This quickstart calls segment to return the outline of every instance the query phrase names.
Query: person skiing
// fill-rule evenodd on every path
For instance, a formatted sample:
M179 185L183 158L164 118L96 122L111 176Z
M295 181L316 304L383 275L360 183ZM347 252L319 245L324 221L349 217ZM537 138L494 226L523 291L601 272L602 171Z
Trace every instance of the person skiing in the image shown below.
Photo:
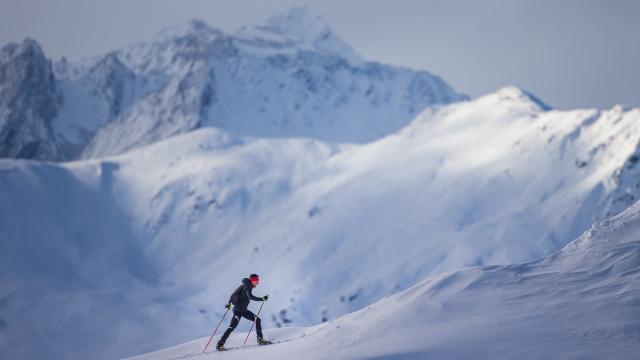
M225 350L224 345L227 339L239 323L241 317L242 317L255 322L257 337L257 343L260 345L264 345L271 344L271 342L264 339L261 326L261 319L255 315L252 311L248 310L248 306L251 300L258 301L267 301L268 295L261 297L257 297L252 294L252 289L258 285L259 281L259 276L256 274L252 274L247 278L243 278L242 283L232 294L228 302L225 306L229 310L233 305L233 316L229 326L224 333L218 342L216 348L217 350L221 351Z

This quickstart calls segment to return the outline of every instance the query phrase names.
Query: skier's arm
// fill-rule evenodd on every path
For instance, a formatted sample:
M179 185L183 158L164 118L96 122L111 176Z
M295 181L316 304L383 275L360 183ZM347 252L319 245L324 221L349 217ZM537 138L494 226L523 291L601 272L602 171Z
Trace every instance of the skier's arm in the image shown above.
M261 298L257 297L252 294L252 290L250 286L248 286L245 288L246 294L251 300L256 301L263 301L263 298Z

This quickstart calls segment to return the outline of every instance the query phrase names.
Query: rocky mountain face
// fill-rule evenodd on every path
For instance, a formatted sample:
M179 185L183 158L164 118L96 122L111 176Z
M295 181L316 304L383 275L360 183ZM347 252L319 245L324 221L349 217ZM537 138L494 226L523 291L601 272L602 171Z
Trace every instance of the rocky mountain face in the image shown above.
M623 165L617 168L608 182L604 185L614 189L604 204L603 216L609 216L617 214L621 212L636 202L640 199L640 131L635 126L628 124L623 133L617 137L628 139L634 139L636 142L632 148L634 151L627 155L626 159ZM626 109L619 106L614 108L614 117L610 120L617 124L621 124L626 114L632 113L639 114L639 109Z
M26 39L20 44L11 43L0 49L0 157L6 157L42 160L60 160L65 158L55 139L55 135L52 129L52 123L58 112L62 98L53 73L51 63L45 56L39 46L34 40Z

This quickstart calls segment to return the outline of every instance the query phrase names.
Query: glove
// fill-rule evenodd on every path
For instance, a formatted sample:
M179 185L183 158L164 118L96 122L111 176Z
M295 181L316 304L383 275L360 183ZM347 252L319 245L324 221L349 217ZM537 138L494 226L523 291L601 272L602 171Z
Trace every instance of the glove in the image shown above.
M265 295L262 299L263 301L267 301L269 296L267 295Z
M225 306L225 307L228 311L231 307L233 305L231 303L227 303Z

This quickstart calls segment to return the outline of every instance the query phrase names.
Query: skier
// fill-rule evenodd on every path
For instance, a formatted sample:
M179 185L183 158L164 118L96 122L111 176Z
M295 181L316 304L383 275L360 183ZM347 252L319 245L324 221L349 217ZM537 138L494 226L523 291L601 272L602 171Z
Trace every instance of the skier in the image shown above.
M248 278L244 278L241 285L234 291L225 307L229 310L233 305L233 317L228 328L218 342L216 348L217 350L221 351L225 350L224 345L227 339L239 323L241 316L251 321L255 321L257 337L257 343L260 345L264 345L271 344L271 342L264 339L261 326L261 319L248 309L247 308L251 300L258 301L267 301L268 295L261 297L257 297L252 294L252 289L258 285L259 281L259 276L256 274L251 274Z

